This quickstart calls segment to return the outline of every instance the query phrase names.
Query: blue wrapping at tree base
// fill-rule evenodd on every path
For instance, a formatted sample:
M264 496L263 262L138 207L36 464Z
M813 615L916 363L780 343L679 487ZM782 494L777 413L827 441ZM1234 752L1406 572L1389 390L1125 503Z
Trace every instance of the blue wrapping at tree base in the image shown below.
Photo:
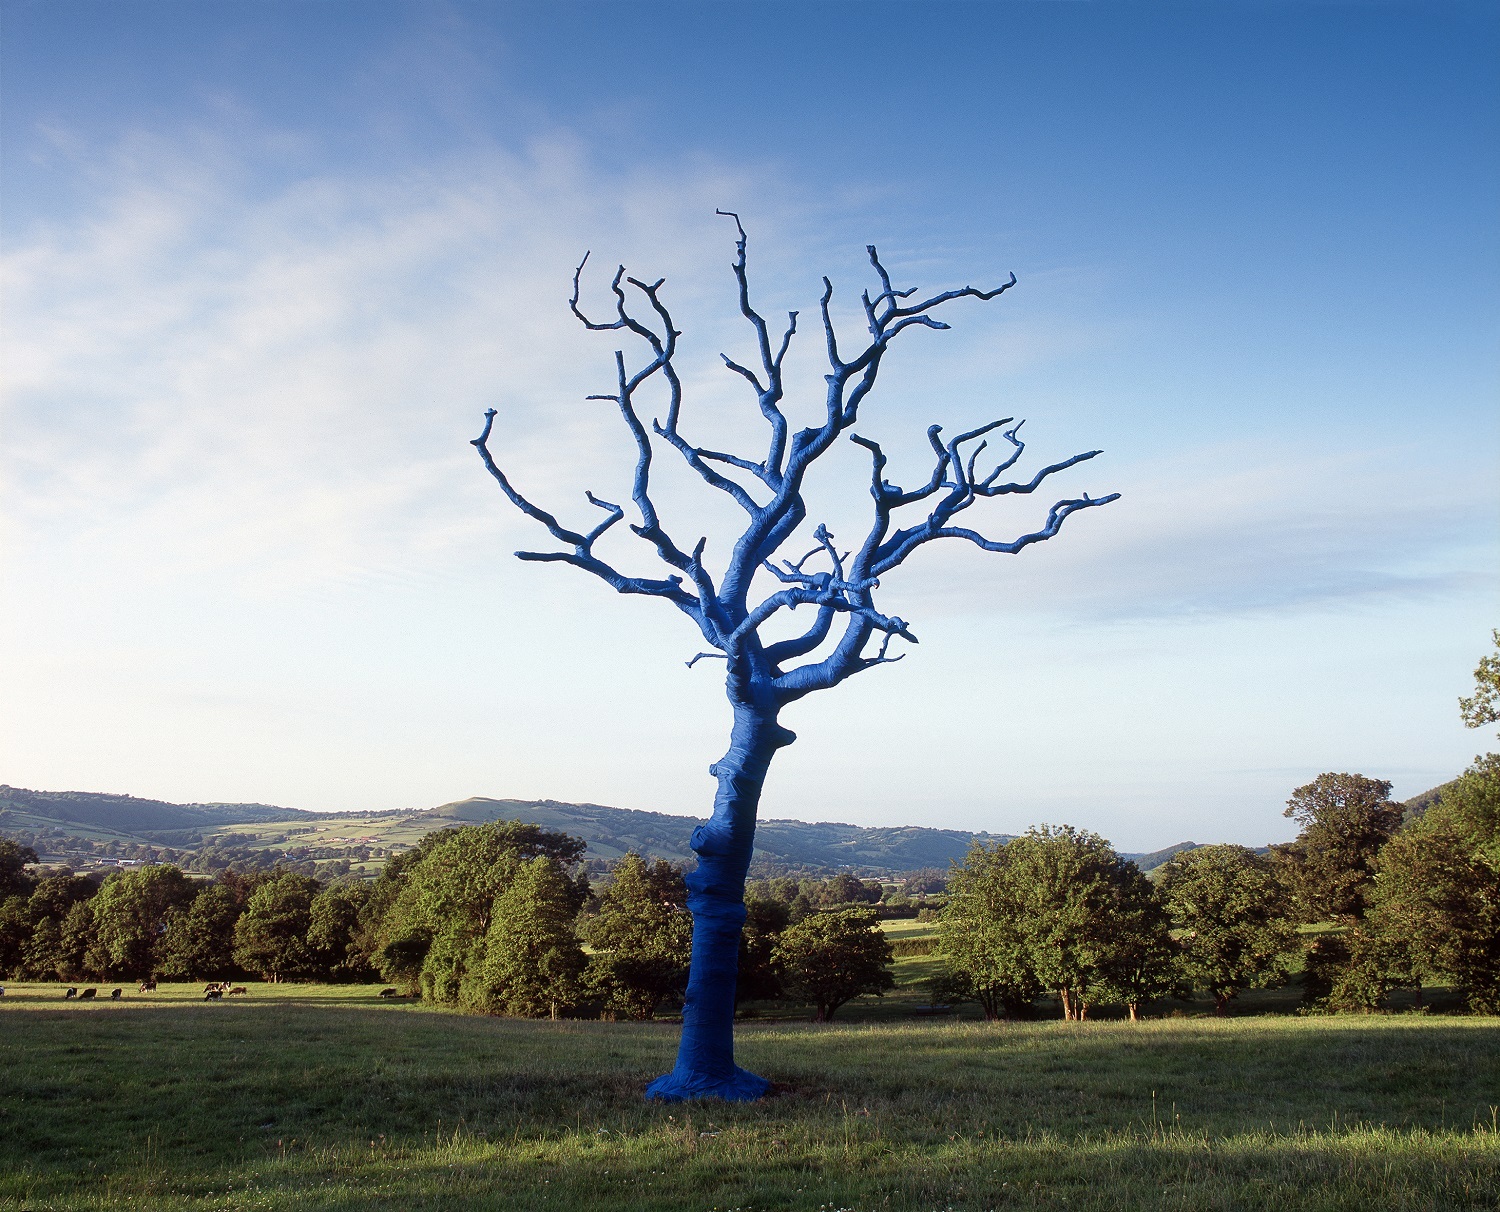
M646 1087L646 1098L667 1101L713 1098L729 1101L750 1101L766 1095L772 1083L734 1064L733 1028L741 933L747 914L744 898L745 879L752 855L756 812L767 768L776 750L796 738L776 723L774 709L737 704L730 749L709 771L720 780L713 816L694 830L690 846L699 857L696 869L687 875L688 905L694 920L690 974L684 1002L682 1034L675 1068ZM738 688L731 676L731 695Z
M699 864L686 878L694 927L681 1042L674 1070L649 1085L648 1098L750 1100L768 1093L770 1082L734 1064L733 1027L745 880L752 856L757 809L769 762L795 736L776 722L782 707L901 657L886 655L893 637L917 643L905 620L879 612L873 598L882 578L928 541L958 539L986 551L1012 554L1055 536L1069 515L1112 502L1120 494L1055 501L1042 527L1008 540L993 540L953 519L979 501L1032 492L1049 477L1101 453L1086 451L1040 469L1028 482L1001 480L1026 449L1013 418L996 419L944 441L938 424L925 434L936 462L928 478L908 491L886 477L887 458L877 442L852 431L892 340L904 330L948 328L929 313L954 299L993 300L1015 285L1016 277L988 291L965 285L915 302L916 288L896 289L874 246L866 246L880 290L860 296L870 340L847 356L841 353L830 309L834 286L824 277L819 309L829 364L821 422L793 432L783 408L783 361L798 327L793 311L778 344L749 300L745 230L732 212L718 212L734 219L738 235L734 268L741 312L754 329L758 371L724 357L727 368L750 384L770 432L763 457L752 459L695 445L680 430L682 383L673 363L680 335L659 293L665 281L647 282L618 269L611 284L615 319L592 321L580 307L580 281L587 255L574 273L571 312L591 331L626 331L644 343L650 354L634 374L616 350L616 392L588 398L616 403L637 454L630 496L641 521L629 527L671 571L663 577L629 576L601 557L594 545L626 515L624 507L586 492L587 501L607 516L586 531L570 529L518 491L495 461L488 446L497 413L492 407L474 447L508 499L568 550L516 552L522 561L569 564L601 579L617 592L661 598L688 617L714 651L694 656L724 659L734 720L729 752L710 769L719 782L713 815L692 833ZM730 497L748 516L747 528L734 540L718 585L705 563L706 535L687 551L663 527L649 489L656 443L676 451L707 486ZM870 453L871 526L856 549L841 551L823 524L804 537L816 545L795 561L777 555L802 532L808 514L802 487L812 468L842 435ZM812 606L816 617L803 633L772 640L760 628L800 606ZM666 388L665 409L646 427L635 393L652 379ZM987 474L975 467L996 429L1010 449ZM768 575L782 586L752 605L754 581ZM920 503L927 516L896 523L896 512ZM639 297L646 307L633 312L628 300ZM737 476L759 482L753 494Z

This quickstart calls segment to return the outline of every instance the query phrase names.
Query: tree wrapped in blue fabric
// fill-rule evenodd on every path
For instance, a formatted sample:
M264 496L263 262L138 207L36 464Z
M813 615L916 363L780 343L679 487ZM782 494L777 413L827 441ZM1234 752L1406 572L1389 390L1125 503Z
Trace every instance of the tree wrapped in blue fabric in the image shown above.
M662 298L663 280L644 282L620 267L613 276L614 318L591 320L579 304L586 256L574 274L570 310L589 331L625 331L641 342L646 356L633 372L622 349L615 352L616 390L587 398L614 402L637 449L631 496L639 520L629 527L670 571L658 578L628 575L595 553L599 540L624 517L625 508L587 492L585 499L605 516L589 530L572 530L520 492L496 462L489 445L497 411L489 409L475 447L508 500L547 530L563 550L516 552L523 561L564 563L593 574L621 593L660 597L690 618L712 650L691 658L723 658L733 721L728 752L709 769L719 784L711 817L695 829L690 842L699 862L687 878L694 933L681 1039L675 1069L648 1086L647 1097L669 1100L712 1098L739 1101L762 1097L770 1083L734 1064L733 1022L740 933L747 914L743 897L761 791L772 757L796 738L777 718L788 704L900 657L887 654L893 639L918 642L905 620L880 612L874 599L882 579L927 542L957 538L987 551L1013 554L1056 535L1069 515L1116 500L1119 494L1057 500L1040 527L1009 540L992 539L954 519L984 499L1033 493L1050 477L1101 453L1092 450L1043 467L1028 479L1002 480L1025 450L1013 417L995 420L944 441L940 424L926 430L935 463L925 481L908 491L886 478L887 459L878 443L853 431L893 339L910 328L948 329L932 312L957 299L993 300L1015 284L1015 277L988 291L965 285L915 301L917 288L896 289L873 244L867 251L880 289L860 295L869 338L846 356L831 318L832 282L824 277L819 312L829 367L820 422L793 432L784 409L783 364L798 327L794 311L778 340L751 303L746 259L747 237L737 214L718 212L735 221L738 308L753 329L759 368L722 360L750 386L770 434L758 459L699 447L680 431L683 389L674 361L680 335ZM706 535L687 551L664 528L652 498L651 474L656 442L675 451L707 486L730 497L748 516L717 581L705 563ZM856 549L841 551L821 523L810 534L811 549L794 560L781 555L808 520L803 488L814 465L842 435L869 451L872 523ZM812 626L789 638L771 639L762 629L799 605L815 608ZM643 386L654 379L665 385L665 413L646 427L637 400ZM990 434L997 430L1009 449L991 470L976 470ZM762 596L755 594L757 576L769 577L777 588Z

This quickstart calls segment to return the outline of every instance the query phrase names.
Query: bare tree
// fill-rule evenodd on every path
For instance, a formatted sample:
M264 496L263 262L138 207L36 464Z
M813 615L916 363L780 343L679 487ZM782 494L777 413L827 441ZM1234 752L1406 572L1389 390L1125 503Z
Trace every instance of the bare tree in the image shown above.
M783 405L783 363L798 326L794 311L778 339L751 304L746 265L746 235L737 215L719 211L736 222L738 307L754 331L759 368L723 360L752 390L770 435L759 459L697 446L680 431L682 388L674 363L679 336L661 294L664 282L630 278L622 265L613 276L614 317L593 321L580 307L580 281L587 255L574 273L571 310L591 331L626 331L639 340L649 356L632 372L623 351L615 351L615 392L587 397L615 402L637 451L631 496L639 521L629 527L671 571L659 578L629 576L596 554L596 544L625 514L624 507L587 493L587 501L605 515L591 530L574 531L524 496L495 462L489 446L496 411L490 408L476 445L487 469L516 508L543 525L563 550L516 552L521 560L569 564L595 575L619 592L663 598L689 617L712 650L692 658L724 658L733 722L728 752L709 769L719 782L712 816L691 834L699 864L687 877L694 929L682 1038L675 1068L648 1086L647 1097L751 1100L767 1092L769 1082L734 1065L733 1024L739 935L746 916L743 894L763 780L774 754L796 738L777 718L785 705L899 657L887 654L893 638L917 643L906 621L877 610L875 594L883 578L925 543L959 539L991 552L1014 553L1057 534L1070 514L1118 499L1083 495L1053 503L1041 528L1001 541L954 521L982 499L1034 493L1049 477L1101 453L1092 450L1043 467L1028 480L1001 479L1025 451L1012 417L996 420L944 441L939 424L926 430L935 463L925 481L909 491L886 479L887 458L877 443L852 431L893 339L910 328L947 329L932 312L956 299L992 300L1015 284L1015 278L989 291L966 286L915 301L917 289L896 290L873 245L867 251L880 288L860 296L869 336L851 356L842 350L829 309L834 287L825 276L819 311L829 367L821 422L792 432ZM686 550L664 529L650 492L654 439L675 451L709 487L730 497L748 517L717 583L704 562L706 536ZM842 434L870 452L872 519L858 550L841 550L821 523L811 533L812 548L795 560L778 555L807 519L803 488L814 464ZM793 638L772 639L761 632L773 619L802 605L815 608L813 624ZM646 427L636 400L643 386L657 378L666 386L666 414ZM995 430L1007 445L997 465L980 473L978 462ZM754 593L756 575L766 574L777 586L763 597Z

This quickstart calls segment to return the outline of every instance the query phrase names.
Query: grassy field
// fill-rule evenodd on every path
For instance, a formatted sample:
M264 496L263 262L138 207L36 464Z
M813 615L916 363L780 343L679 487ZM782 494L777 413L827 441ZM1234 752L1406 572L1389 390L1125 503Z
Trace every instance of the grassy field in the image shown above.
M1500 1020L1412 1015L1359 1018L1168 1018L1142 1023L990 1025L956 1021L745 1024L741 1060L781 1084L780 1095L751 1106L657 1106L640 1101L641 1086L670 1065L677 1033L671 1025L526 1022L468 1017L378 999L375 987L251 985L247 998L205 1004L196 985L95 1004L60 1001L60 986L10 986L0 1005L0 1208L144 1208L815 1209L1493 1209L1500 1204Z

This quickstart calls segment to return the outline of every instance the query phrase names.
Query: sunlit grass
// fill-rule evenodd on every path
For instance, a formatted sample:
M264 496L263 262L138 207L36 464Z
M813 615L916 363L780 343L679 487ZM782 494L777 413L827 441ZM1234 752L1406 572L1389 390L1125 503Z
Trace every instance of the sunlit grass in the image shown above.
M373 987L254 985L245 1000L202 1004L200 986L174 986L114 1004L60 1003L57 986L10 988L0 1018L0 1206L20 1208L265 1208L978 1209L982 1208L1397 1209L1494 1208L1500 1201L1500 1020L1444 1017L1165 1019L1142 1023L749 1023L740 1030L742 1062L781 1083L783 1095L751 1106L662 1107L640 1101L643 1083L670 1065L677 1034L671 1025L525 1022L469 1017L379 1000Z

